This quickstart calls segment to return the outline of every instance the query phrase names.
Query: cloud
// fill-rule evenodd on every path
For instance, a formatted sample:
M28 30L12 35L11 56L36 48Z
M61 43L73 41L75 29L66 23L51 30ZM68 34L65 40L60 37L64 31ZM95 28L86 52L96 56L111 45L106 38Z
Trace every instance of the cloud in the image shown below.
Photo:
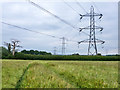
M74 29L68 25L67 25L49 14L41 10L27 2L6 2L8 3L3 3L2 8L2 13L3 21L33 30L33 31L37 31L48 34L54 35L60 37L65 37L68 39L72 39L78 41L79 41L90 38L86 35L85 36L82 32L79 36L79 30ZM11 26L3 25L3 29L2 27L3 33L3 41L9 42L11 38L15 38L21 41L22 41L21 44L25 49L33 49L50 51L52 52L53 51L53 47L57 47L58 48L58 52L60 55L61 51L61 44L62 40L39 34L40 33L34 33L27 31L22 30ZM112 53L118 53L113 49L117 48L117 38L118 28L117 19L118 21L117 12L117 3L103 2L98 3L97 1L96 5L100 10L103 14L103 18L101 22L100 23L98 22L104 28L103 33L103 34L96 35L96 37L102 40L105 40L106 42L105 47L106 45L106 48L111 50ZM68 6L65 3L61 2L43 2L39 1L38 4L46 9L51 12L75 26L80 27L85 27L89 25L89 18L83 18L81 22L80 21L80 16ZM78 50L77 43L78 42L73 42L67 41L65 42L69 44L66 45L66 53L69 54L77 52L81 54L87 54L88 44L81 44ZM68 2L69 6L70 5L80 13L82 14L86 14L84 10L77 5L76 2ZM89 11L91 3L81 3L81 5L87 10L85 11ZM99 53L100 52L104 53L106 52L99 48L101 48L101 46L98 46ZM89 34L89 30L85 31L85 32ZM95 10L98 14L98 11L95 7ZM95 18L96 20L99 18Z

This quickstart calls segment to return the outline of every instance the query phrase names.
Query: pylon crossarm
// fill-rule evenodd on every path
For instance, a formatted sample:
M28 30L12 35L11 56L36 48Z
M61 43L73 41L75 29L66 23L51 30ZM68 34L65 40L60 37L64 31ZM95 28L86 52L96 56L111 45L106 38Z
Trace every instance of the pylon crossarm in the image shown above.
M84 30L87 29L100 29L101 32L103 29L102 27L95 26L95 28L90 28L90 26L87 27L83 28L79 28L79 32L81 32L84 28Z
M90 17L92 14L93 16L93 14L89 13L85 14L86 15L79 14L81 18L82 17ZM101 14L94 13L94 15L95 16L100 16L99 19L102 18L103 15Z
M94 16L100 16L101 19L103 15L102 14L94 13Z
M83 42L86 43L88 43L89 39L84 40L77 43L79 44Z
M97 26L95 26L95 29L100 29L101 32L103 29L103 27Z
M89 13L84 15L80 14L79 13L80 17L80 21L83 17L89 17L91 15Z
M78 42L78 44L85 43L90 43L88 42L94 43L94 40L92 41L88 39ZM96 39L95 42L98 43L104 44L106 42L98 39Z
M80 32L84 29L89 29L91 27L90 26L83 28L78 28L80 29L79 32Z
M103 30L103 27L97 26L95 26L95 29L101 29L102 28Z
M105 41L99 39L95 39L98 41L96 42L101 42L102 45L103 43L104 45Z

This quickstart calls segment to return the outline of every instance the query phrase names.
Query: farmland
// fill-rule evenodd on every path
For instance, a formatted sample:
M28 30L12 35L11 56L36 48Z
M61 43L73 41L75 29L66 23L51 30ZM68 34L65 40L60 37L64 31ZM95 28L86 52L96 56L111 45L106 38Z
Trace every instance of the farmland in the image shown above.
M5 60L5 58L2 62L2 87L5 88L117 88L118 86L118 61L51 61L53 60L49 61L35 60L34 61L30 60Z

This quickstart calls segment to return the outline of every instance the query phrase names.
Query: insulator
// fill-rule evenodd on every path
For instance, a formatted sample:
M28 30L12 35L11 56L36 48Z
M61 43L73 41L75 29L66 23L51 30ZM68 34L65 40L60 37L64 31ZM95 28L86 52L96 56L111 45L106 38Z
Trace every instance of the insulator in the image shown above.
M100 44L104 44L105 42L104 41Z
M104 29L102 28L99 30L102 31Z
M80 17L80 21L82 18L83 17Z
M83 30L80 28L79 27L80 31L78 32L81 32Z
M78 46L80 43L82 42L78 42Z
M82 15L80 13L79 15L82 17Z
M79 13L80 17L80 20L84 17L80 14Z
M101 13L99 19L101 19L103 15Z

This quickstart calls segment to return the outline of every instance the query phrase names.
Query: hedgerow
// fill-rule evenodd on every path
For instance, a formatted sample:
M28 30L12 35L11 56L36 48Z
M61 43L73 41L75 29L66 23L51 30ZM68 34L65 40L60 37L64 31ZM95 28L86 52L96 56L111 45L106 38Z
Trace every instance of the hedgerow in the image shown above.
M89 56L75 55L36 55L26 54L20 53L16 53L15 56L10 55L6 56L3 56L2 59L16 59L31 60L60 60L61 61L66 60L70 60L85 61L119 61L119 56L96 56L98 55L94 56Z

